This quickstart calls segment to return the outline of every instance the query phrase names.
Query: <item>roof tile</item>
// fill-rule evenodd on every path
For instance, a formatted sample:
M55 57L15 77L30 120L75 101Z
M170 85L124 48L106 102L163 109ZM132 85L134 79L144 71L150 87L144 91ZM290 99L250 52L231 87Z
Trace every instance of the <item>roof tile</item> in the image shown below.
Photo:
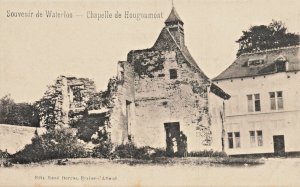
M236 78L249 77L263 75L272 74L277 72L275 64L276 60L280 57L284 57L288 63L288 68L286 71L300 71L300 55L299 50L300 46L289 46L291 47L286 47L256 52L254 53L246 53L239 56L229 67L216 77L212 80L214 81L228 79ZM247 63L249 60L258 59L264 59L263 64L255 66L248 66Z

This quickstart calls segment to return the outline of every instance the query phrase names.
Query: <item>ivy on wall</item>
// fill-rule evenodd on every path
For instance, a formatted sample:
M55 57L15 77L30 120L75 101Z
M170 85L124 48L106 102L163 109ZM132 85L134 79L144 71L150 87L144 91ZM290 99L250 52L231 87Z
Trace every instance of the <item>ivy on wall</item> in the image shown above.
M110 79L107 88L107 90L96 93L91 97L90 98L87 103L87 110L93 110L105 108L112 108L114 105L113 98L112 98L115 92L116 94L117 90L117 86L118 82L117 78L114 77Z
M94 81L86 78L67 77L63 76L60 76L55 80L55 84L48 86L48 88L44 94L43 98L36 102L35 105L39 113L40 119L43 125L46 125L46 127L52 128L59 124L64 124L63 118L63 103L66 98L64 98L63 93L64 86L68 86L68 95L72 90L73 97L73 101L70 102L70 106L75 107L80 107L84 108L87 107L87 102L90 97L92 97L95 92L95 88ZM82 112L76 112L69 109L71 108L65 108L64 110L69 110L69 115L68 113L69 120L68 125L79 119L83 116ZM67 79L67 85L63 85L63 79Z
M203 84L201 85L200 86L199 82L194 80L195 81L191 81L190 83L192 87L192 91L197 94L202 95L206 92L207 92L207 86Z
M134 60L134 71L142 78L146 76L152 78L154 77L153 73L164 69L164 63L165 59L162 54L158 51L154 51L156 52L147 52L139 54L133 54L135 55Z

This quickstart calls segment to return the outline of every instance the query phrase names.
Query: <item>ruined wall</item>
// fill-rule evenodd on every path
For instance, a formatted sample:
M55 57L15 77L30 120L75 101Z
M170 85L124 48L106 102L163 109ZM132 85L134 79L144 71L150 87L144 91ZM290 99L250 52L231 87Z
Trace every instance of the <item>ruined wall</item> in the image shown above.
M68 110L68 118L69 116L68 123L72 124L80 119L84 116L84 113L89 104L90 99L94 96L96 92L96 88L93 80L86 78L67 77L67 93L65 96L66 110ZM68 107L69 104L69 109Z
M134 101L134 76L133 67L129 63L125 62L118 62L118 74L116 87L117 86L116 90L113 94L113 99L114 105L111 111L110 121L111 127L111 141L116 144L120 144L128 142L128 136L130 133L131 127L135 120L133 118L128 124L128 115L126 107L127 103L131 103L132 110L131 112L133 116L134 112L134 107L133 109Z
M52 125L60 124L59 125L67 126L77 120L81 118L85 109L86 109L88 100L95 94L95 86L93 81L89 79L83 78L69 77L63 76L59 76L53 85L49 86L42 99L35 104L39 112L41 126Z
M83 111L87 106L87 103L91 97L95 94L95 86L94 81L90 80L92 79L85 78L67 77L68 95L70 102L70 110L71 110L76 113L77 112Z

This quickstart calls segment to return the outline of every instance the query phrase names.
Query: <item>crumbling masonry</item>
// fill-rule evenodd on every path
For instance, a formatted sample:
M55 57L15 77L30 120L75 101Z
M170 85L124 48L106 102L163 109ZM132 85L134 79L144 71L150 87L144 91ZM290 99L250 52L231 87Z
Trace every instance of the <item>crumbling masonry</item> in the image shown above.
M149 146L159 148L166 148L174 152L178 151L180 142L180 132L187 137L187 149L190 151L196 151L210 148L221 150L222 122L221 116L223 112L223 100L231 97L215 85L211 83L210 79L204 74L190 54L184 42L184 34L183 23L176 12L173 8L157 40L152 48L141 50L133 50L128 53L127 61L122 61L118 63L118 72L115 91L112 95L113 105L110 109L111 139L113 143L120 144L130 141L134 143L138 146Z
M96 91L94 83L92 80L85 78L79 78L68 76L59 76L53 85L49 86L42 99L35 104L39 112L40 120L40 126L44 126L59 125L69 127L69 125L75 122L79 119L83 117L85 111L88 105L88 101L93 97Z
M94 83L87 79L77 79L73 77L58 77L55 87L49 91L38 105L42 114L48 112L47 119L43 119L44 124L60 124L67 125L83 117L81 112L85 111L85 115L90 115L96 124L99 116L101 124L97 124L90 129L104 126L112 143L116 145L130 142L139 147L146 146L157 148L165 148L170 155L207 149L222 150L224 111L223 100L231 97L214 84L210 80L198 66L185 45L183 23L173 7L157 40L152 48L141 50L133 50L128 53L127 61L119 61L118 66L118 73L116 78L110 79L107 90L99 93L95 93ZM92 134L97 132L81 132L79 136L88 141L93 140ZM54 110L53 114L48 111L49 107L45 104L49 103Z

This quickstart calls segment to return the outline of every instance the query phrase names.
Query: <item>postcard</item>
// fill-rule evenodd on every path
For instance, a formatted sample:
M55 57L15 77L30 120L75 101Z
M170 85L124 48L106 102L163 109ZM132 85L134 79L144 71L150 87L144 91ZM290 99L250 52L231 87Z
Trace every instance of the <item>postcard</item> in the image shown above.
M188 0L104 0L72 1L0 0L0 186L217 186L299 186L300 160L300 52L300 2L296 0Z

